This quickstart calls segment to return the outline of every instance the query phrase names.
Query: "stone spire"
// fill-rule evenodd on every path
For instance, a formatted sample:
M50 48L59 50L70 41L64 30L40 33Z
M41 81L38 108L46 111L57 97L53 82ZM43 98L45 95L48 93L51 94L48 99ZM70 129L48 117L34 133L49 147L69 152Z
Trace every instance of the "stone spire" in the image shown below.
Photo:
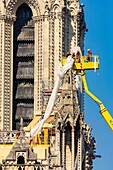
M23 128L23 118L21 118L20 121L20 131L17 135L19 136L14 145L10 151L8 155L4 161L3 159L3 164L11 164L9 163L13 161L13 164L17 164L18 157L23 156L25 160L25 164L28 164L28 161L31 161L31 165L32 163L36 163L37 159L37 157L36 153L34 153L33 149L32 149L28 143L28 142L25 136Z

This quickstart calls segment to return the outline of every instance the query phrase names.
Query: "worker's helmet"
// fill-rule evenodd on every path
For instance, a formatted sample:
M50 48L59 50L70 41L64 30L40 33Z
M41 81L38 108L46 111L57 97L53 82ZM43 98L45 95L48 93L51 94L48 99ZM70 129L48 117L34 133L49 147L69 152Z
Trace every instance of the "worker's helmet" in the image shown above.
M70 52L66 52L66 54L70 54Z
M77 50L77 53L81 51Z
M90 51L90 49L86 50L89 51Z
M72 56L75 56L75 52L72 52Z

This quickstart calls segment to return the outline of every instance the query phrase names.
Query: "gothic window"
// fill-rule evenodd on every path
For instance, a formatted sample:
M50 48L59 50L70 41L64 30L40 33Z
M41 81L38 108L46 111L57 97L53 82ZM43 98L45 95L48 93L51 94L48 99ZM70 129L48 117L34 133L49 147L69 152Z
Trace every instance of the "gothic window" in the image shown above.
M32 18L33 14L30 8L27 4L23 3L17 10L16 15L16 20L14 24L14 45L13 64L13 129L18 129L18 125L20 117L23 117L25 125L29 124L33 117L34 109L34 61L34 24Z

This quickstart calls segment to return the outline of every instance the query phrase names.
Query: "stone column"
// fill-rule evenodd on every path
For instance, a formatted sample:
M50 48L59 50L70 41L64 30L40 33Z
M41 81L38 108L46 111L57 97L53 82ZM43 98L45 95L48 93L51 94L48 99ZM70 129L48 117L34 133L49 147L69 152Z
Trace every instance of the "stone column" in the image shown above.
M58 155L56 159L56 164L60 165L61 163L60 150L60 132L57 128L56 133L56 139L55 146L56 144L55 148L56 150L55 151L57 152L54 152Z
M1 43L0 50L0 81L1 79L0 88L0 130L3 130L4 120L4 113L3 115L4 111L4 68L5 52L5 18L6 18L4 14L2 17L1 15L0 22L0 45Z
M43 46L42 44L43 47L42 52L43 65L42 67L43 71L42 75L43 87L44 89L48 89L48 80L49 74L48 76L49 72L49 68L48 70L49 64L49 18L48 20L49 16L48 15L50 14L48 14L44 16L44 22L42 23L43 25L42 36L43 34L42 39Z
M11 77L10 82L11 80L10 94L11 94L10 97L10 130L12 130L12 126L13 122L12 124L13 118L13 114L12 116L13 112L13 59L14 61L13 54L13 49L14 43L13 45L14 40L13 42L14 36L14 31L13 33L14 27L14 21L16 20L16 16L13 16L11 22L11 45L10 49L11 53L11 58L10 56L11 60Z
M72 49L73 47L77 46L78 35L77 32L77 18L75 14L73 17L72 15L72 21L71 21L73 26L74 32L74 37L73 35L72 45L71 43L72 47L71 45Z
M49 20L49 61L48 59L49 63L48 72L49 72L48 77L49 85L49 89L52 89L54 85L54 22L55 18L54 17L54 13L50 15Z
M78 170L82 170L82 134L80 134L80 136L78 140L78 152L77 150L78 156Z
M4 71L4 76L3 74L4 80L4 86L3 84L4 92L4 113L3 111L4 117L4 122L3 129L6 130L12 130L12 99L13 95L12 93L13 89L11 88L13 88L12 81L10 81L14 78L12 77L13 75L13 22L15 18L15 17L13 18L12 16L8 16L7 18L6 16L5 22L5 26L4 31L5 29L4 47L4 69L3 67Z
M54 59L55 57L54 62L54 79L56 79L57 75L57 70L59 63L60 58L61 60L62 54L62 18L61 13L57 13L57 15L55 19L55 23L54 36Z
M0 100L0 115L3 121L1 121L1 125L0 129L3 130L12 130L12 99L13 95L12 92L13 88L12 84L13 74L13 22L15 18L16 17L8 16L8 17L4 15L0 17L1 23L1 29L0 33L2 44L1 42L2 47L0 50L0 56L1 54L0 61L1 61L0 64L2 69L0 72L1 73L3 73L0 76L1 82L0 87L0 91L2 90L1 96L0 94L2 100Z
M72 170L76 170L74 169L75 165L75 130L73 126L72 129Z
M42 21L41 16L37 16L39 17L34 17L33 19L35 23L35 44L34 59L34 115L36 115L37 111L42 109Z
M66 136L65 132L65 128L63 126L62 135L62 163L63 167L62 170L66 170L66 164L65 159L66 155L65 154L66 149L65 146L66 148L65 143L65 134Z

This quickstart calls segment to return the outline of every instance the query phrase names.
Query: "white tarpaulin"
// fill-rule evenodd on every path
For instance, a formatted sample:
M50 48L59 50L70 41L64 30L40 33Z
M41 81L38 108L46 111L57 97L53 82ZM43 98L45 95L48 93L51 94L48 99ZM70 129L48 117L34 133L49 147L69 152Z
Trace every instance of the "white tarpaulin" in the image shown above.
M30 130L32 131L28 133L27 132L26 137L30 137L30 136L32 137L39 133L45 121L49 118L55 103L55 101L58 89L59 89L60 81L63 77L66 72L70 69L72 68L74 60L70 54L66 60L66 62L64 66L63 67L61 63L60 62L58 69L58 75L56 80L55 85L53 89L52 93L47 106L43 119L38 122L34 127L34 128Z

